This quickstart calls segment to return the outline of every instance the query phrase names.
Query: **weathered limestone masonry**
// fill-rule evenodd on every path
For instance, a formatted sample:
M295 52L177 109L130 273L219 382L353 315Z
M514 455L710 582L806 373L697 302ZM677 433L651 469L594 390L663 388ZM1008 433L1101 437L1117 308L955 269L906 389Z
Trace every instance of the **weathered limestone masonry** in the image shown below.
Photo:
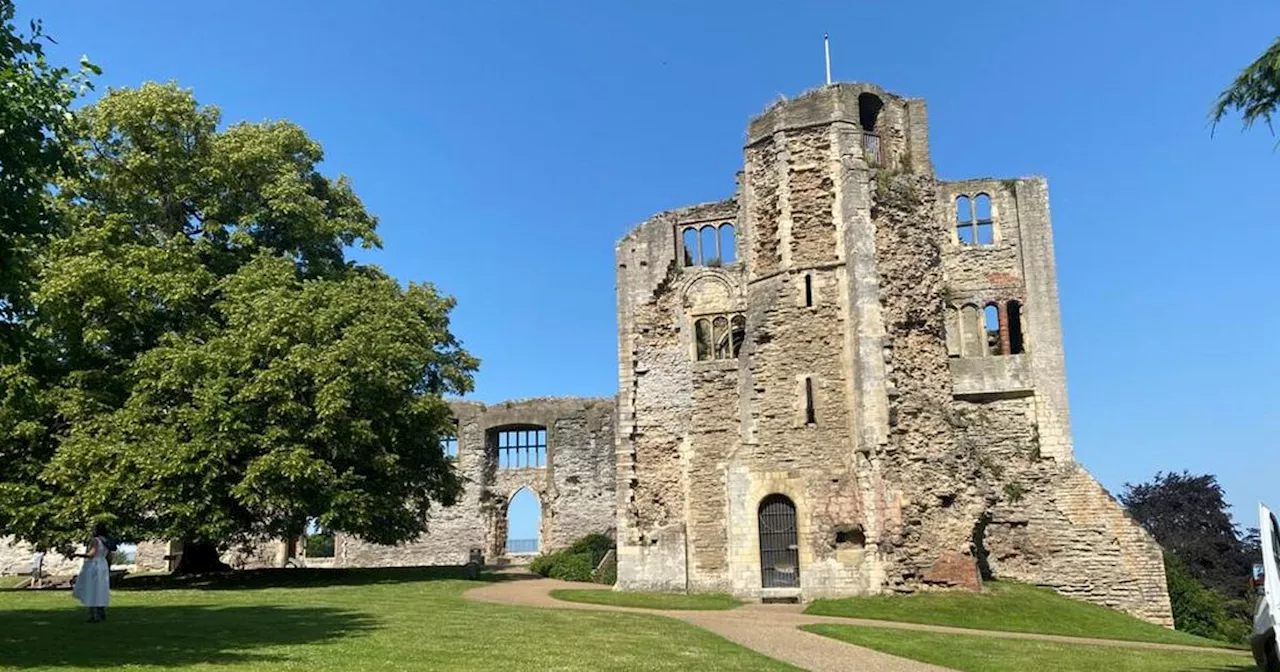
M774 105L750 123L737 192L732 199L662 213L636 228L617 245L620 387L617 410L618 581L620 589L728 591L743 597L799 599L944 587L977 588L983 577L1000 576L1038 583L1169 626L1172 622L1159 547L1073 458L1047 192L1042 178L938 182L930 163L925 104L861 84L835 84Z
M454 506L433 508L428 532L415 541L393 546L372 544L350 535L338 534L335 540L335 556L327 566L353 567L435 565L460 565L468 562L471 548L482 549L487 562L507 556L507 508L515 493L525 487L538 497L542 511L540 542L542 551L557 550L590 533L614 533L614 470L614 399L566 398L535 398L492 405L461 401L451 403L458 429L456 466L465 480L465 493ZM280 566L284 561L281 542L268 541L248 549L230 551L223 560L238 567ZM163 555L173 552L170 543L139 544L138 566L153 569L166 569ZM514 458L504 450L512 433L519 433L521 445Z

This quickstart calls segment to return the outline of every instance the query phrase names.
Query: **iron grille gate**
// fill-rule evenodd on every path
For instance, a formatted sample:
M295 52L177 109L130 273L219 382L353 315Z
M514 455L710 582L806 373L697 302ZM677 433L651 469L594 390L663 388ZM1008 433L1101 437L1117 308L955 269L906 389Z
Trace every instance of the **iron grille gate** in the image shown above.
M795 506L790 499L781 495L771 495L762 502L759 509L759 535L761 559L762 583L763 588L786 588L799 587L798 549Z

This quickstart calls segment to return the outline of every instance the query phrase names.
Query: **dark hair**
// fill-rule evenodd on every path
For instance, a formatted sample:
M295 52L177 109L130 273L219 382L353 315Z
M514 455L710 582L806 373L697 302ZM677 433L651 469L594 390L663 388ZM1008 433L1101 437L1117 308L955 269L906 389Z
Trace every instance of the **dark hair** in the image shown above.
M93 525L93 536L98 537L105 537L107 534L107 530L105 524L98 522Z

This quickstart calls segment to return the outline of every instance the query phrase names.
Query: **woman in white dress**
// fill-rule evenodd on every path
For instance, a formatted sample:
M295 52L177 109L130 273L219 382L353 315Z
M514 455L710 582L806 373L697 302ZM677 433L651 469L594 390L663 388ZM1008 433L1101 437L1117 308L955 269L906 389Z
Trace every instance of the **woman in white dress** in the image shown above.
M105 527L101 522L94 525L92 537L86 546L87 552L76 555L85 559L72 590L73 596L90 609L89 622L95 623L106 619L105 610L109 603L109 553L105 539L106 533Z

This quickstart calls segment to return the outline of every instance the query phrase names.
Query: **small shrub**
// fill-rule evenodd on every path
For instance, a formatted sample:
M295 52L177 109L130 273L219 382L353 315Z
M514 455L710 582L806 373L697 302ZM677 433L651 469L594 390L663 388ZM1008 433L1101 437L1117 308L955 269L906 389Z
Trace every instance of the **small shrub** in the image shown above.
M589 554L583 553L565 553L550 571L550 578L566 581L581 582L590 582L594 568Z

